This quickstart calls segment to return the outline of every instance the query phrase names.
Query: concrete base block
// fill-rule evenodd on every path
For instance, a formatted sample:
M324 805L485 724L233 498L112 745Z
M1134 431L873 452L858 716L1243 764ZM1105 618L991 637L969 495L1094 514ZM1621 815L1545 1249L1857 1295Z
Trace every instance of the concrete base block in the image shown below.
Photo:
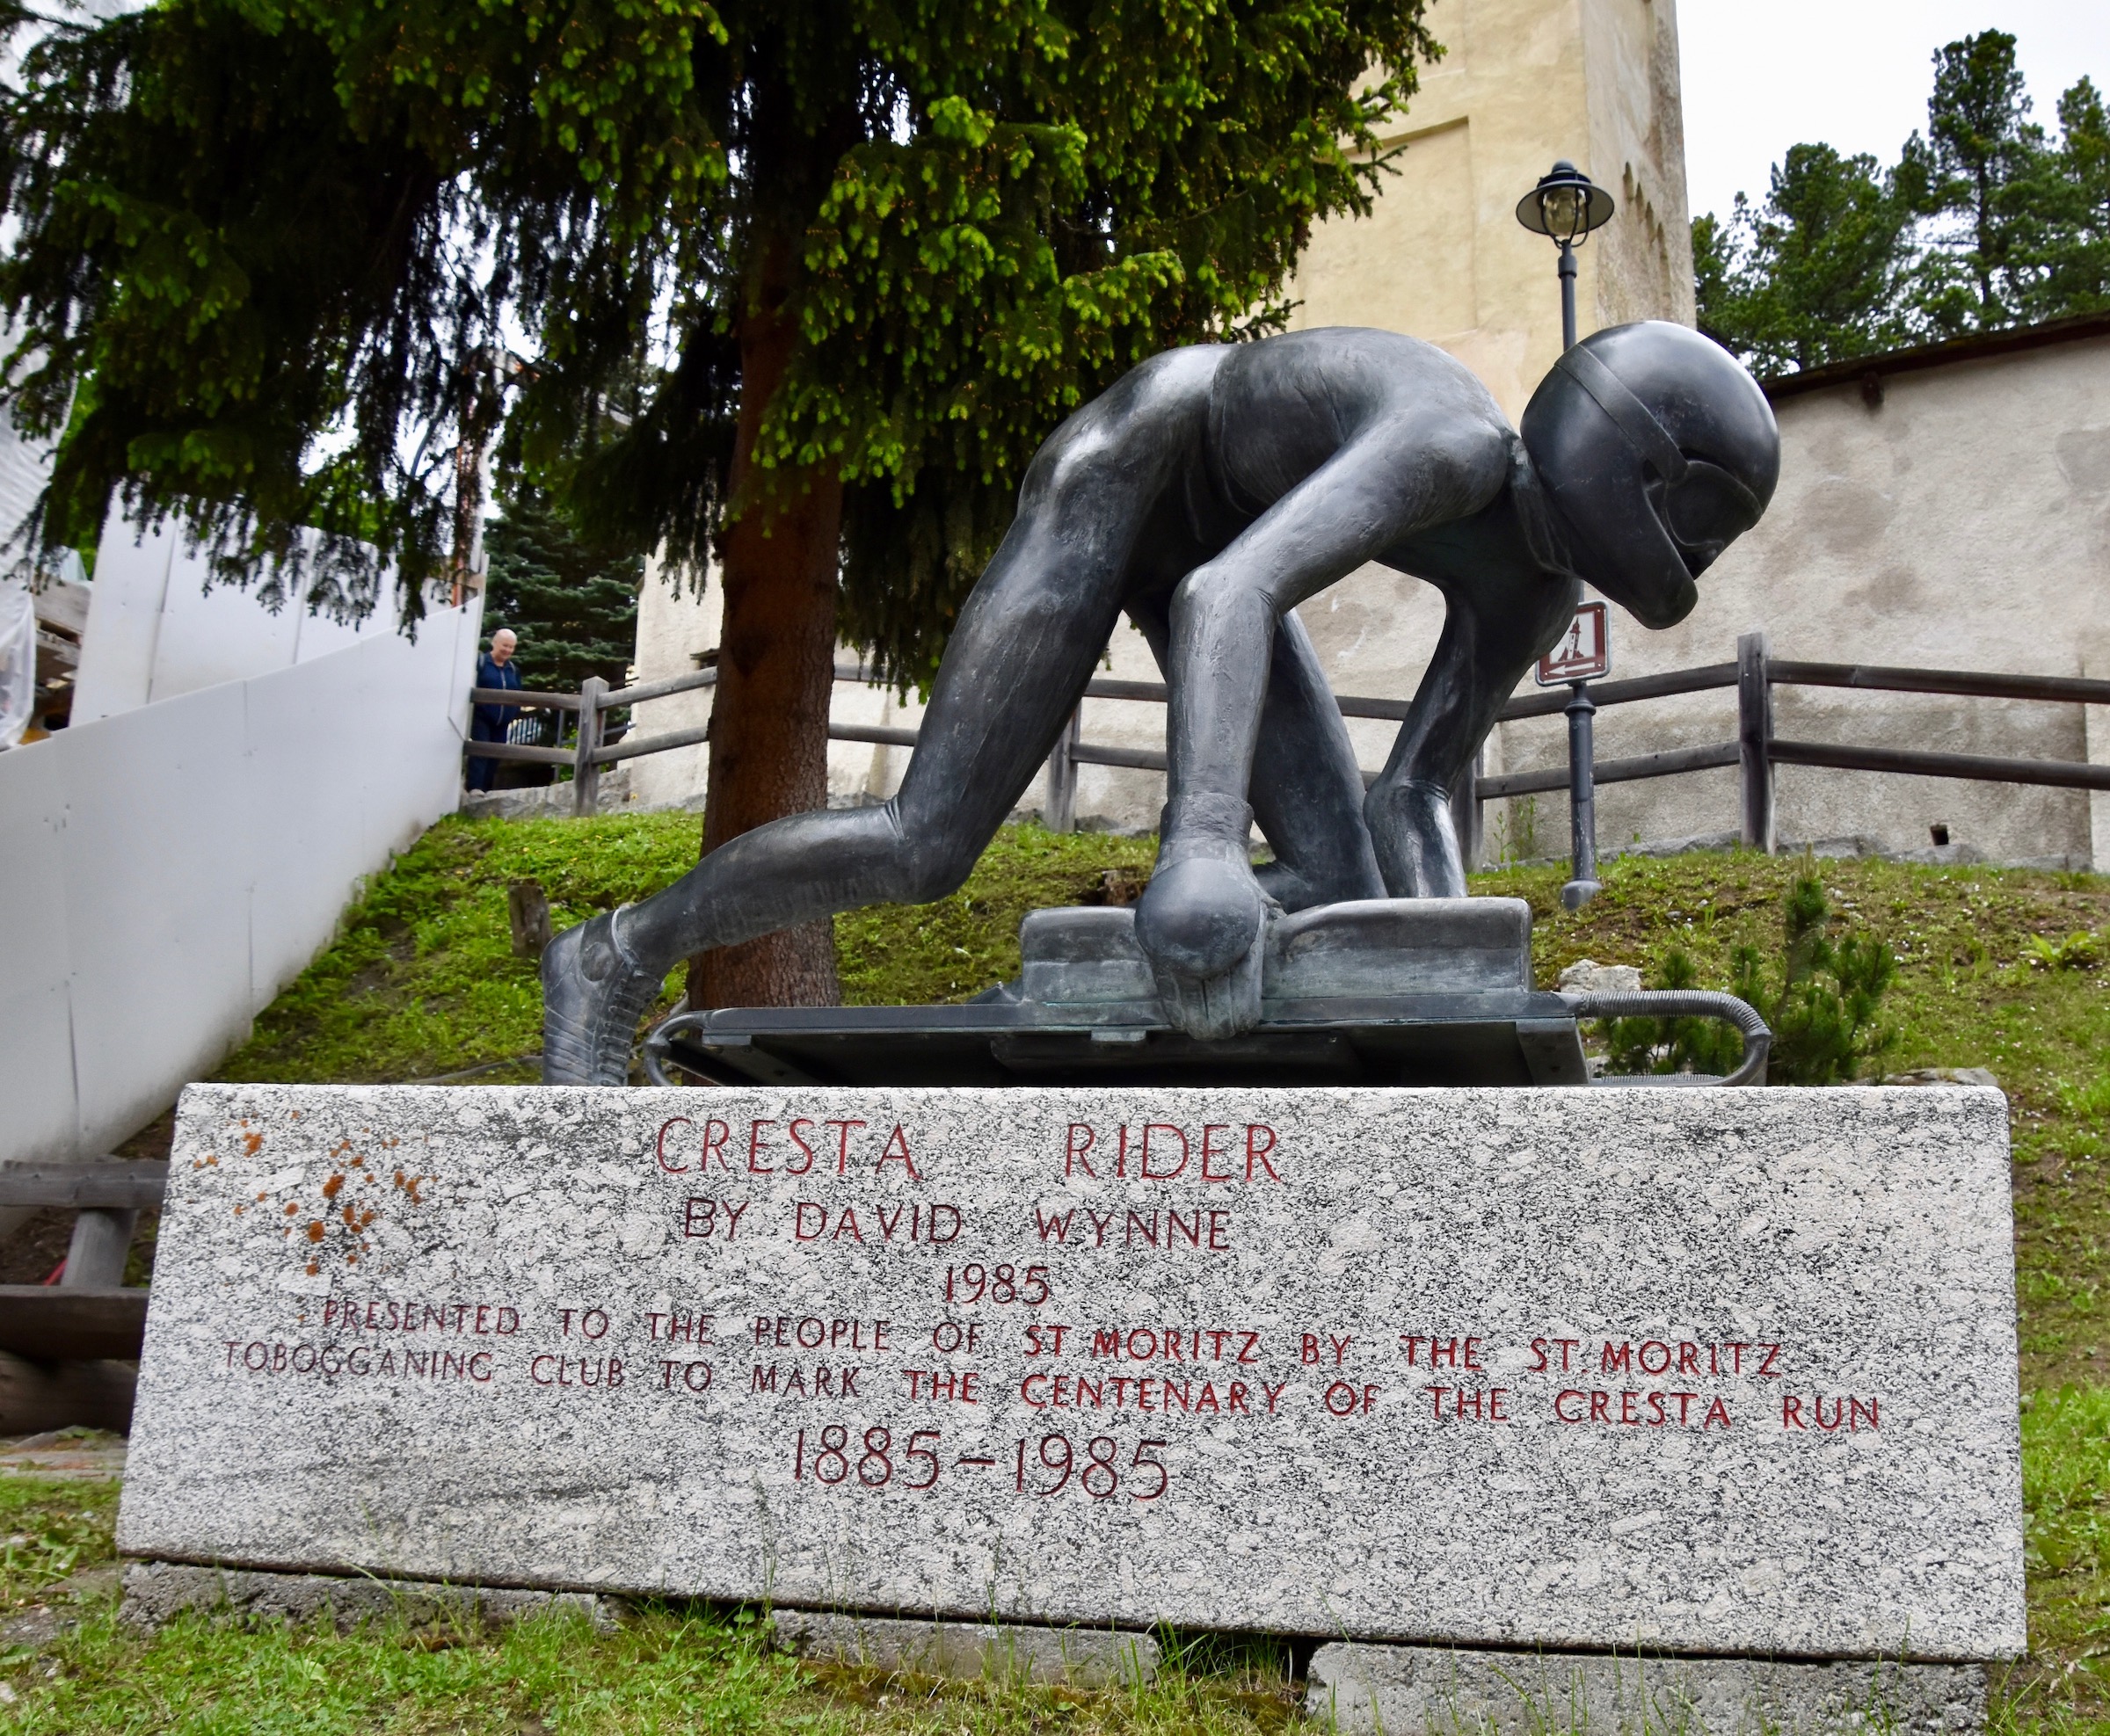
M1095 1689L1152 1681L1160 1662L1160 1647L1148 1634L1108 1630L1047 1628L865 1616L777 1609L772 1615L778 1645L811 1660L957 1678L988 1679Z
M244 1623L276 1620L303 1623L326 1610L339 1629L400 1614L412 1626L452 1622L501 1627L548 1609L577 1609L601 1631L615 1627L615 1609L608 1601L591 1594L478 1587L419 1581L270 1573L150 1561L133 1564L125 1574L120 1618L141 1630L156 1630L184 1610L199 1609Z
M1306 1711L1347 1732L1405 1736L1479 1736L1481 1732L1541 1736L1587 1732L1597 1736L1817 1736L1821 1732L1867 1730L1887 1736L1973 1736L1987 1724L1987 1682L1983 1666L1882 1662L1780 1662L1622 1655L1505 1652L1338 1643L1320 1646L1310 1665Z

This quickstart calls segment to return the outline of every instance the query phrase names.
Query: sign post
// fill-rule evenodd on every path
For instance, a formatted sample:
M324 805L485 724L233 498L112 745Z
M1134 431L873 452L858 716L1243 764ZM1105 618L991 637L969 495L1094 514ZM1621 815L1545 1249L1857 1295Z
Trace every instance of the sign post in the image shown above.
M1540 686L1569 686L1573 695L1564 709L1568 721L1571 820L1571 878L1561 890L1564 908L1577 910L1597 893L1594 783L1594 706L1588 683L1610 672L1607 606L1601 600L1580 604L1568 630L1553 650L1539 661L1534 678Z

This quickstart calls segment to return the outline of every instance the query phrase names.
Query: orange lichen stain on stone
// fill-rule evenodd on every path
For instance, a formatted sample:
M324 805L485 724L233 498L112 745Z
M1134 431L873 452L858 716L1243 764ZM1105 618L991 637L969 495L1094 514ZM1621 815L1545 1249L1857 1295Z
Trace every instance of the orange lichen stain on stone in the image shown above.
M331 1150L329 1155L333 1160L352 1149L353 1143L348 1137L341 1137L338 1144Z
M267 1199L267 1193L260 1190L256 1196L256 1202L262 1203Z
M369 1225L375 1221L375 1212L369 1207L362 1212L358 1221L358 1227L362 1230Z
M306 1234L310 1243L318 1243L323 1240L325 1231L325 1227L323 1222L318 1219L310 1221L307 1227Z
M319 1275L319 1264L312 1260L308 1262L304 1269L308 1275Z
M342 1173L333 1173L324 1182L322 1191L326 1199L333 1200L345 1184L346 1178Z
M257 1154L264 1143L264 1137L261 1133L253 1131L244 1134L244 1140L246 1154L252 1157Z
M413 1204L421 1204L422 1201L418 1189L427 1178L420 1176L407 1176L402 1169L395 1171L394 1182L396 1187L407 1194Z
M234 1215L238 1217L244 1214L246 1209L244 1204L236 1204L233 1209Z
M341 1208L343 1219L348 1226L356 1230L359 1226L359 1218L357 1209L353 1204L348 1202Z
M300 1209L297 1202L287 1203L284 1209L287 1216L297 1215Z

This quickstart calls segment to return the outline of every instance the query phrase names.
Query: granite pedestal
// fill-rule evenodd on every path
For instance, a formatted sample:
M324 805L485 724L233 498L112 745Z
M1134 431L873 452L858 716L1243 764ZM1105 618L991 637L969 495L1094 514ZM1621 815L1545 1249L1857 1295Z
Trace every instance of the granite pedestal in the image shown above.
M1961 1664L2012 1656L2025 1645L2005 1104L1989 1090L549 1090L213 1086L186 1093L163 1224L119 1542L127 1552L176 1561L535 1587L761 1599L819 1611L1130 1630L1160 1623L1424 1646Z

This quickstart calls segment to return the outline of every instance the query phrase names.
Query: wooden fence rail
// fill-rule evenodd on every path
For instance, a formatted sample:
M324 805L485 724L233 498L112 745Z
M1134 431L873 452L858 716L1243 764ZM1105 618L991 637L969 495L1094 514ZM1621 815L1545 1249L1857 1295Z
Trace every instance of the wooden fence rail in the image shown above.
M1783 739L1773 731L1772 694L1777 686L1813 686L2087 705L2110 705L2110 680L1772 658L1763 633L1742 636L1735 661L1584 685L1596 708L1731 688L1739 695L1736 739L1562 767L1488 776L1470 768L1453 797L1462 842L1475 854L1486 802L1566 789L1588 798L1595 786L1734 766L1739 767L1740 835L1745 846L1769 852L1775 846L1774 773L1782 765L2110 791L2110 766ZM575 812L594 812L601 766L704 742L707 727L607 740L605 714L717 684L715 667L688 674L615 689L591 677L576 694L476 688L472 701L557 713L559 744L475 743L467 750L477 757L571 767ZM1069 830L1073 821L1076 768L1084 764L1164 773L1165 752L1082 741L1075 716L1050 759L1047 817L1052 829ZM1168 696L1162 682L1094 679L1084 690L1086 698L1162 705ZM913 749L919 734L913 728L831 723L830 739ZM1513 697L1498 715L1504 722L1559 715L1575 701L1569 691L1557 689ZM1343 716L1394 722L1406 718L1412 701L1342 694L1336 699ZM869 683L871 673L862 664L838 662L833 677L840 683ZM569 746L560 736L566 715L577 718Z

